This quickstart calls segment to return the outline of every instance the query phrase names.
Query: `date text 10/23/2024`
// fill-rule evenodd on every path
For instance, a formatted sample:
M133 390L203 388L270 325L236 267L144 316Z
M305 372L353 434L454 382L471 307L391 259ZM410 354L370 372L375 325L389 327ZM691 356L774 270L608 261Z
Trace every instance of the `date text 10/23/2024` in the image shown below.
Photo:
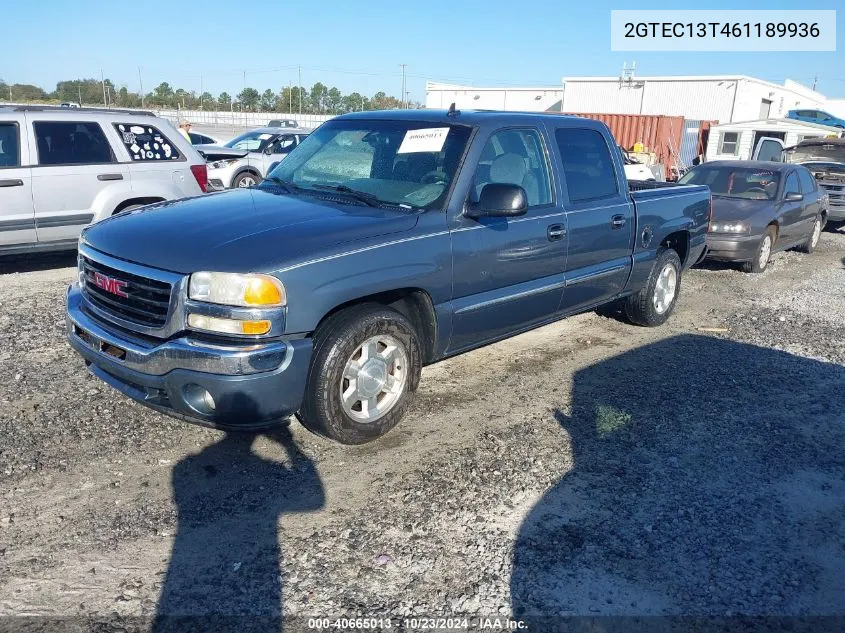
M528 626L524 621L499 616L465 618L467 617L429 617L395 618L383 617L361 618L309 618L307 624L309 629L315 630L338 631L358 631L363 630L384 631L394 629L409 631L490 630L514 631L527 630Z

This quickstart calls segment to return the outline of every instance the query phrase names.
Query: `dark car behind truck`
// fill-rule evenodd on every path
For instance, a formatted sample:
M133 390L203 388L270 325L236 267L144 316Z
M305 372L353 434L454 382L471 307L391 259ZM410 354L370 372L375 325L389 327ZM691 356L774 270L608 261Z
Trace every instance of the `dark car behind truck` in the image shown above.
M745 272L760 273L767 269L771 255L778 251L798 247L802 252L813 253L828 218L827 195L818 185L810 171L803 166L778 162L729 160L709 162L695 167L681 178L680 183L707 185L713 198L712 212L707 241L707 257L714 260L742 262Z
M424 365L612 301L621 301L632 322L653 327L665 321L675 306L683 270L703 257L710 205L709 190L700 186L655 187L630 193L618 150L605 124L581 118L524 113L411 111L347 114L325 123L289 155L260 186L143 208L87 228L79 246L79 281L68 289L68 338L95 374L125 394L159 411L213 427L245 429L267 427L294 413L310 429L347 444L376 439L397 424L408 409Z

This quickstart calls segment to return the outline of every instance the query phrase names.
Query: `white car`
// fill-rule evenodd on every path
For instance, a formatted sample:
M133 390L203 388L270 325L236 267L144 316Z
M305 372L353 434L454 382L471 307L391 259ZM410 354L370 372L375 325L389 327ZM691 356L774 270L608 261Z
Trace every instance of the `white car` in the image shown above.
M620 149L622 155L624 172L627 180L632 181L655 181L656 179L654 174L649 167L632 158L621 146Z
M193 145L221 145L221 140L206 134L190 131L188 134Z
M242 158L234 157L208 162L208 174L210 186L216 190L230 188L249 187L259 183L275 165L282 161L292 149L298 145L310 132L301 128L266 127L252 130L234 138L221 147L237 150L243 150L248 153ZM211 146L197 146L201 153L213 153L215 148Z
M149 113L133 111L39 106L0 106L0 254L45 250L76 249L79 233L87 225L127 210L153 203L203 194L207 188L207 169L205 160L170 123Z

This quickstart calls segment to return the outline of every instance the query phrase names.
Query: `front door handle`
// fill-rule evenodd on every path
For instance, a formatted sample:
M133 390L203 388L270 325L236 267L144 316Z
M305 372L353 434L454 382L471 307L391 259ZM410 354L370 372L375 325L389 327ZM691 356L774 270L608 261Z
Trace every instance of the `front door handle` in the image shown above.
M617 229L621 228L625 225L626 221L626 217L620 214L612 216L611 224L613 229Z
M560 224L554 224L549 226L547 230L547 234L549 241L555 241L559 240L564 236L566 232L564 226Z
M4 179L0 181L0 187L10 187L23 186L23 181L19 179Z
M97 177L98 180L103 181L112 181L123 180L122 174L116 173L111 173L109 174L99 174Z

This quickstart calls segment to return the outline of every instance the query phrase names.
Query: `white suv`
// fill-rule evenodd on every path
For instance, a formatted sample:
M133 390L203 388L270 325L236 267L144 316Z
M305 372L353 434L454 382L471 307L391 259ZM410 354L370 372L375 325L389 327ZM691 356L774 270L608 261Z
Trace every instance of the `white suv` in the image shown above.
M45 250L75 249L79 234L85 226L121 211L161 201L199 195L207 190L207 170L205 160L171 124L148 113L113 110L32 106L0 106L0 254Z

